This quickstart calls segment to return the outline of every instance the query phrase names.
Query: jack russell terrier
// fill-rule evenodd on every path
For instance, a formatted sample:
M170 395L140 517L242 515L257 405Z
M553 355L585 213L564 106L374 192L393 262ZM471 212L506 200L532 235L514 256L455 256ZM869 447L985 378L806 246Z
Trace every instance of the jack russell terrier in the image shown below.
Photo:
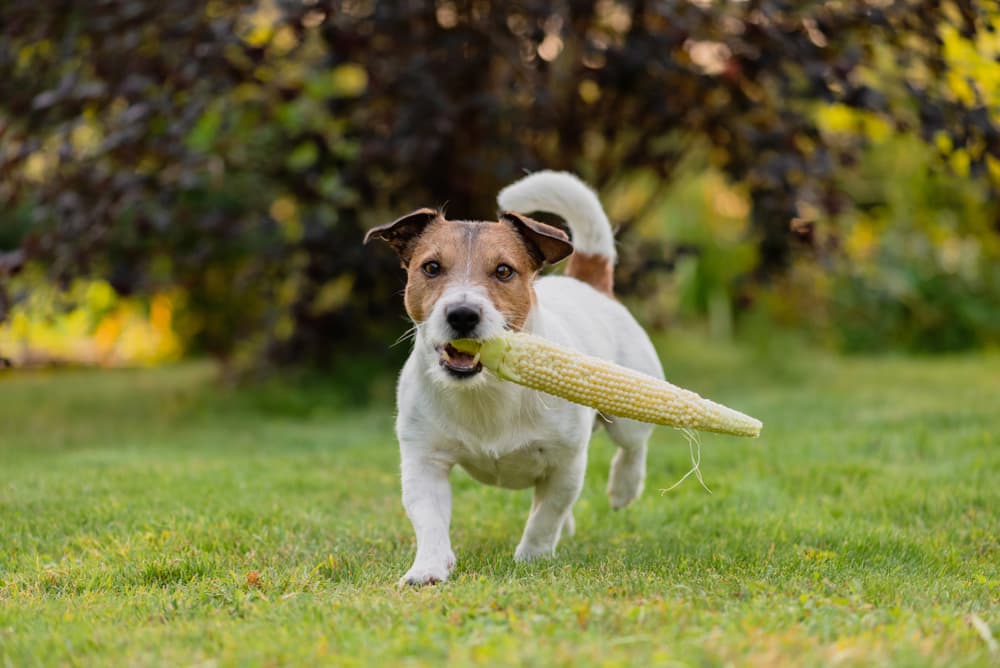
M457 464L482 483L515 489L534 487L533 505L514 557L518 562L553 556L561 534L574 533L572 509L583 485L591 431L603 423L618 449L611 463L607 492L613 509L623 508L640 495L644 484L646 451L652 425L619 418L598 421L596 410L499 380L483 370L473 355L457 352L448 342L460 338L489 339L506 329L529 332L590 355L601 357L661 379L664 375L652 343L631 314L613 296L613 268L616 258L613 230L594 191L570 173L542 171L523 178L499 192L499 221L448 221L440 211L423 208L367 233L365 243L379 238L392 246L406 271L405 308L415 325L414 346L398 381L396 430L401 452L402 501L416 535L416 557L400 583L421 585L445 581L456 564L449 537L451 509L450 470ZM568 222L573 244L562 230L521 215L538 211L554 213ZM570 256L564 276L538 276L542 267Z

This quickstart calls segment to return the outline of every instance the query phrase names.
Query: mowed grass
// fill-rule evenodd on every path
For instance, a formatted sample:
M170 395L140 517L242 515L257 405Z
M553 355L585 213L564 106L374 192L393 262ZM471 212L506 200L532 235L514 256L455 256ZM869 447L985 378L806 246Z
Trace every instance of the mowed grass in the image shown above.
M330 388L276 384L241 390L222 388L206 364L153 370L10 373L0 378L0 665L520 664L529 665L997 665L984 626L1000 630L1000 356L929 359L845 359L713 349L682 338L660 344L668 378L763 419L765 432L758 441L704 434L701 465L711 496L691 478L673 492L660 494L690 468L687 445L679 431L658 429L651 448L647 492L627 511L612 513L603 492L613 448L602 433L593 442L587 484L575 511L579 533L561 544L555 561L517 566L511 559L530 504L530 493L486 488L455 471L452 534L459 565L447 584L418 590L395 585L413 557L412 531L400 505L391 400L349 410Z

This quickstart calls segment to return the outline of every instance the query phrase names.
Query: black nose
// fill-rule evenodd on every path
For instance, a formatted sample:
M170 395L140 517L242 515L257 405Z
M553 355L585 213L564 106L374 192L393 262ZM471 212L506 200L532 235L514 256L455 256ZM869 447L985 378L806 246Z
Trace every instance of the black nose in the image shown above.
M448 323L458 335L468 335L473 331L480 321L480 316L478 311L467 306L451 306L446 311L446 318Z

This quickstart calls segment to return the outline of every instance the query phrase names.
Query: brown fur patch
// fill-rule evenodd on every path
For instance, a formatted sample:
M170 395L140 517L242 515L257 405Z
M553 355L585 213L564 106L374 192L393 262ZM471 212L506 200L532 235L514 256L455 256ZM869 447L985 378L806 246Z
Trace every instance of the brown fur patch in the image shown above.
M515 330L522 328L535 301L533 282L540 268L539 263L527 247L523 238L511 226L496 222L470 222L439 219L429 224L413 245L412 260L409 264L405 300L406 311L415 322L422 322L429 316L435 304L447 288L455 284L467 283L485 288L494 307L503 314L509 327ZM509 280L503 281L496 277L496 269L501 264L507 264L516 272ZM423 269L428 262L436 262L440 267L440 274L432 277L426 275Z
M567 265L566 274L590 285L602 293L610 297L614 297L613 290L614 275L612 262L608 257L595 254L588 254L575 251L570 257Z
M567 234L560 229L513 212L499 212L500 220L509 223L524 237L528 244L529 252L536 254L539 262L555 263L570 255L574 250Z
M406 268L412 254L414 242L423 232L426 227L435 220L443 218L440 212L433 209L425 208L416 210L389 223L369 230L362 243L367 244L374 239L379 239L388 243L399 256L402 266Z

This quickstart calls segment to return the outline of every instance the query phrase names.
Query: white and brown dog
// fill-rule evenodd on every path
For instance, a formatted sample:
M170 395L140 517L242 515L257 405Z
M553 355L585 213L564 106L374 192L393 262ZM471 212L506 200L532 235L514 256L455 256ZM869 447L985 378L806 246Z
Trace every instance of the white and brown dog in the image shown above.
M625 419L595 421L597 411L500 380L485 372L471 355L459 353L448 344L456 338L489 339L505 329L530 332L563 345L662 378L662 370L654 348L642 328L612 294L612 271L616 256L612 229L595 193L572 174L545 171L530 175L504 189L497 198L502 211L497 222L446 220L438 210L421 209L368 233L364 242L380 238L393 246L408 274L404 305L415 326L415 344L398 380L396 433L401 447L402 501L416 533L417 548L414 563L400 581L417 585L445 581L455 564L449 533L452 500L448 473L457 464L482 483L516 489L535 487L532 508L514 557L518 562L552 556L561 533L574 533L572 509L583 485L589 440L596 424L605 423L611 438L619 447L612 461L607 493L615 510L626 506L640 494L644 483L646 447L653 426ZM562 216L572 232L573 245L563 231L520 215L540 210ZM565 276L537 277L542 266L570 256Z

